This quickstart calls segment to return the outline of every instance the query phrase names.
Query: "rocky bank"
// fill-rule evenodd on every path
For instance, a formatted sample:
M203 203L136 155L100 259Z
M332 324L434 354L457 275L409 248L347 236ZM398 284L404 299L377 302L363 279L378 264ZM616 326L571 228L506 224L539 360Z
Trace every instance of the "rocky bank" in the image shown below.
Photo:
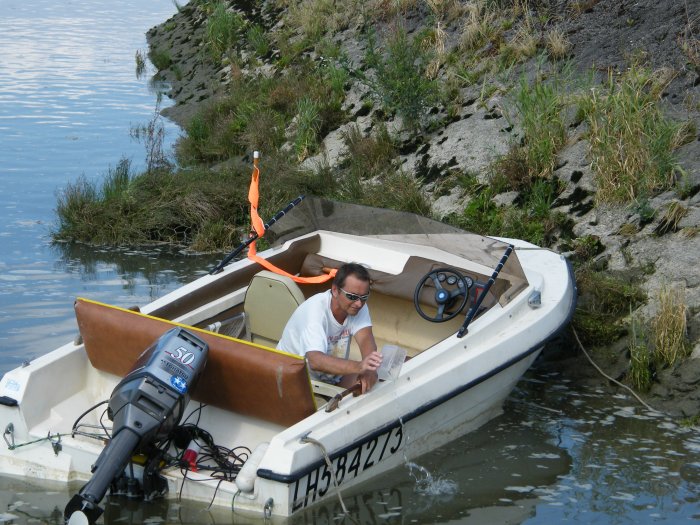
M584 124L571 122L568 142L559 155L554 175L567 184L554 205L573 220L575 236L595 236L603 248L595 263L610 272L643 275L642 286L649 299L637 314L648 320L656 312L658 289L671 286L682 286L688 310L688 336L693 348L691 357L676 366L658 371L651 391L643 396L651 406L677 417L697 417L700 410L700 235L688 235L700 226L700 106L700 3L696 1L659 0L590 0L586 2L529 2L532 9L547 7L570 42L569 57L576 71L620 71L626 68L631 56L642 54L652 68L668 68L675 76L663 94L661 105L670 117L694 123L695 137L675 152L691 188L680 197L674 190L655 196L650 205L658 211L676 200L688 211L671 231L659 235L661 214L643 224L638 213L626 207L605 207L593 205L596 189ZM462 106L459 114L444 126L423 134L419 147L406 147L402 159L404 168L422 176L429 195L443 176L455 169L485 179L488 166L520 139L518 124L509 119L507 87L485 98L476 86L461 89ZM202 57L207 15L194 2L180 9L179 14L148 32L150 48L168 49L178 73L169 68L158 75L169 82L174 103L161 113L184 127L202 106L225 92L234 71L229 67L218 67ZM561 344L550 346L536 365L583 383L598 385L616 392L620 388L602 377L586 359L570 333ZM347 90L345 109L353 116L350 123L325 135L320 154L304 161L307 167L319 162L335 166L343 154L342 131L355 123L367 134L376 120L362 108L363 86L356 82ZM608 352L595 352L599 365L612 377L622 380L629 364L624 339ZM284 9L260 9L262 3L234 2L229 6L257 18L271 32L283 28ZM464 208L467 199L457 188L446 194L431 198L436 216ZM365 51L352 26L333 35L352 61L358 61ZM419 8L405 17L409 31L418 27L423 11ZM459 20L448 25L446 46L456 46L457 33L448 28L460 28ZM396 121L387 122L399 141L409 141ZM534 75L535 57L518 66L523 71ZM621 229L632 222L637 226L636 233L621 235ZM513 196L499 195L499 202L506 206ZM258 67L274 69L272 61ZM693 49L698 55L698 62L691 61Z

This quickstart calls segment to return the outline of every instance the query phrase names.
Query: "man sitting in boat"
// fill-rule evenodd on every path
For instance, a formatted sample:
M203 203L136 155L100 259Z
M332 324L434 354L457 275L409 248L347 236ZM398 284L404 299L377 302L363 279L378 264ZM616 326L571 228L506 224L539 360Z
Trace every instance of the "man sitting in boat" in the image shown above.
M334 278L331 289L312 296L298 307L286 325L277 349L306 357L312 378L348 388L359 381L363 394L377 382L377 372L382 360L374 338L367 302L370 292L370 277L366 268L356 263L346 263L339 268ZM362 357L361 361L349 359L351 337L357 341Z

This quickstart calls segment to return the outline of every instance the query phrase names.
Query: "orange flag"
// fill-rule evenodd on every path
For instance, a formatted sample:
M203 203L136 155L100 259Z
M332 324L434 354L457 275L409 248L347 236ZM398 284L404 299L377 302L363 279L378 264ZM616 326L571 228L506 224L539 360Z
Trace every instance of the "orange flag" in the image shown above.
M248 198L250 205L251 226L259 239L265 234L265 227L263 222L258 213L259 195L259 183L260 173L258 165L259 161L259 153L255 150L253 162L253 169L249 191ZM269 261L258 256L256 248L256 240L249 245L248 254L248 258L256 262L268 270L274 273L287 276L298 283L307 284L316 284L325 282L333 278L338 271L334 268L327 274L311 277L301 277L293 275L275 266Z

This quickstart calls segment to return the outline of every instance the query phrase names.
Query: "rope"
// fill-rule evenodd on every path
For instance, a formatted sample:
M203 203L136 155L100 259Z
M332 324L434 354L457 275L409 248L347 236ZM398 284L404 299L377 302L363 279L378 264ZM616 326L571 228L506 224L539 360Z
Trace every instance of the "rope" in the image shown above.
M642 405L652 412L663 415L663 412L655 409L642 400L640 396L632 389L626 385L606 374L592 359L582 344L574 327L572 325L572 330L580 348L589 361L600 374L607 379L631 393Z
M335 470L333 467L332 462L324 445L319 441L306 435L300 439L301 443L309 443L317 446L320 450L331 473L332 480L342 509L343 509L344 514L352 519L348 511L342 498L341 492L337 480Z

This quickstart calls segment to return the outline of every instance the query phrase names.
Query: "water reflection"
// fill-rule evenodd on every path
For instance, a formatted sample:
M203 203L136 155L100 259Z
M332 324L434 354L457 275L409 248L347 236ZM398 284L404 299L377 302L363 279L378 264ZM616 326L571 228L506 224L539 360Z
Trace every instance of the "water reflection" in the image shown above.
M133 292L138 284L147 285L151 292L151 300L161 296L163 291L191 281L206 273L222 258L222 254L200 254L188 252L169 245L158 245L136 249L121 247L98 247L77 243L57 243L52 245L52 250L55 256L54 268L58 271L79 275L83 280L104 282L104 273L106 269L118 276L121 283L126 291Z

